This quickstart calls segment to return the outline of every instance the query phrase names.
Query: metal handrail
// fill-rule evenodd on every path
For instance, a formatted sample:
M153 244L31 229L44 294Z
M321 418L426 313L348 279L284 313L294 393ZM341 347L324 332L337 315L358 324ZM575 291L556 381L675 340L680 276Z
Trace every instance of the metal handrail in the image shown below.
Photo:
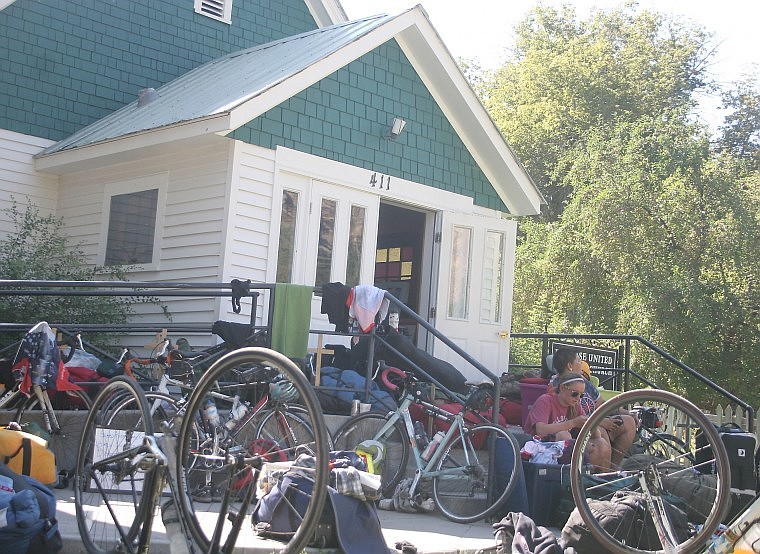
M650 341L638 335L618 334L580 334L558 333L518 333L511 333L512 338L542 339L542 358L548 351L548 342L552 339L595 340L613 340L620 341L624 346L624 352L625 364L623 368L618 368L623 371L625 380L623 390L628 390L630 386L630 377L633 376L649 386L659 388L656 384L631 369L630 362L631 340L639 343L707 386L715 392L741 407L747 414L748 432L754 432L755 409L749 404L692 368L682 362Z

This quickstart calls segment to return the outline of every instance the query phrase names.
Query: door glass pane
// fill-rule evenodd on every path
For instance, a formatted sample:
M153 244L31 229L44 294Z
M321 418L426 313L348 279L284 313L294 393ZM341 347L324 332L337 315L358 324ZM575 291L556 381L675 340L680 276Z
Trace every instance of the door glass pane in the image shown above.
M501 316L502 286L502 271L504 251L504 233L489 231L486 234L486 242L485 246L481 288L480 317L481 322L498 323Z
M346 285L352 287L359 284L361 270L362 248L364 237L365 213L365 208L358 206L351 206L351 212L346 275Z
M468 318L468 303L471 257L471 239L472 231L468 228L454 226L452 233L452 241L449 289L448 312L449 317L464 319Z
M294 257L298 199L298 193L293 191L284 190L282 200L279 241L276 282L283 283L290 283L292 280L292 274Z
M323 199L321 204L319 236L315 280L315 285L320 286L329 283L331 280L332 259L334 246L334 236L336 217L336 201L328 199Z

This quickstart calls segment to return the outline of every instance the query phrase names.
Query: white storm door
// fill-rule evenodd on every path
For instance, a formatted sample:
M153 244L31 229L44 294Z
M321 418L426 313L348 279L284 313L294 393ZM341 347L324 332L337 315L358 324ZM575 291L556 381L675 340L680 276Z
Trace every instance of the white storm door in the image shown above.
M435 316L434 321L435 328L497 376L508 369L508 365L516 228L516 222L507 220L471 215L444 213L440 219L441 234ZM482 380L483 375L436 338L433 351L434 356L447 360L460 370L468 379Z
M361 191L315 180L311 186L309 219L307 230L305 256L305 282L316 286L320 286L330 282L342 282L350 286L361 284L372 284L374 280L374 267L379 209L379 196Z

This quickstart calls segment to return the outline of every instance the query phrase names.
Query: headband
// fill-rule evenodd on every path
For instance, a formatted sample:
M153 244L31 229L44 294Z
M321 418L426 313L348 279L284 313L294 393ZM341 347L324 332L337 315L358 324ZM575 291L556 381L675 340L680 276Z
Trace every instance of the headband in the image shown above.
M567 380L562 383L561 384L565 385L570 383L577 382L585 382L585 379L582 377L576 377Z

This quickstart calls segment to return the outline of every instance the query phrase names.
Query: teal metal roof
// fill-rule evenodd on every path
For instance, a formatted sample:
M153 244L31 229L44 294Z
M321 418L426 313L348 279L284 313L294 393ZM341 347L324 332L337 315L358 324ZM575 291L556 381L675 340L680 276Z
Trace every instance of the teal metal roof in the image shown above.
M329 55L357 40L396 16L380 15L340 24L290 37L227 55L207 63L164 85L157 89L158 98L140 107L137 100L49 147L42 155L68 150L133 134L227 113L239 105L260 95L279 83L292 78Z

